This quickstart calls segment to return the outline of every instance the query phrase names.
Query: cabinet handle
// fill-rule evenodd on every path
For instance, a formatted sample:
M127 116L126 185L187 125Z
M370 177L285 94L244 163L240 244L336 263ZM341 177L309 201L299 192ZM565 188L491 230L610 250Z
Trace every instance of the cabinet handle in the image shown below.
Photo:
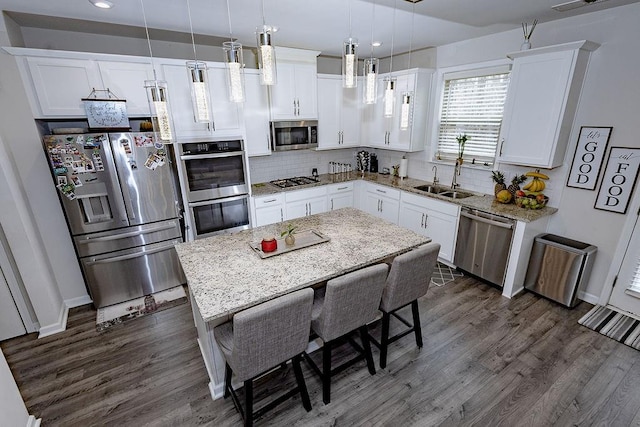
M378 189L376 189L376 191L381 193L386 194L386 191Z
M334 210L334 202L332 198L331 201L331 210Z
M278 200L276 199L269 199L271 200L266 200L262 202L263 204L275 202Z
M337 189L338 191L343 190L345 190L349 188L346 186L344 187L338 187Z
M421 228L424 228L424 218L425 214L423 212L422 217L421 224Z
M503 147L505 142L504 138L502 138L500 146L499 156L501 156L503 151Z
M383 200L380 200L380 212L384 211L383 210Z
M424 228L426 229L428 225L428 214L425 214L425 219Z
M296 101L294 98L293 103L293 114L296 115L297 115L296 110Z
M308 203L305 203L305 216L308 216L309 214L308 207Z
M308 203L308 214L311 215L312 213L312 208L311 203Z
M283 213L283 209L281 207L280 211L281 215L281 222L284 221Z

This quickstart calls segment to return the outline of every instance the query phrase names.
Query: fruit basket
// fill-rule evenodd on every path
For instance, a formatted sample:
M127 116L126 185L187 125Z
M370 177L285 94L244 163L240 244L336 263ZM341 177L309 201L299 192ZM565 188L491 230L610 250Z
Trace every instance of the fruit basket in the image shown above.
M544 208L548 202L549 198L543 195L535 196L537 195L527 195L523 196L516 196L515 200L515 204L519 207L526 209L532 209L532 210Z

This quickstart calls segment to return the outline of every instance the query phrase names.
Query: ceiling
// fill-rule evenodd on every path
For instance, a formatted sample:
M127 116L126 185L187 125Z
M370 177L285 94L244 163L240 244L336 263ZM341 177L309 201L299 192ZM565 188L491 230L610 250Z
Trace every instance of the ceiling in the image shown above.
M264 4L265 24L280 27L274 37L274 44L284 46L319 50L325 55L340 56L342 41L350 35L349 9L351 9L351 34L360 41L360 55L370 55L372 40L381 41L384 45L375 49L374 56L385 57L393 53L400 53L415 49L437 46L493 33L519 28L524 21L530 23L535 19L545 22L636 2L640 0L602 0L563 12L556 11L551 7L569 0L424 0L415 4L402 0L228 0L233 37L248 46L255 46L255 28L262 24L262 4ZM229 36L229 19L226 0L110 0L116 5L110 10L97 9L87 0L0 0L0 9L18 14L9 14L21 27L62 28L73 31L85 31L89 27L106 33L109 26L101 23L140 27L144 27L142 8L144 4L148 28L190 33L188 6L190 6L194 33L206 36ZM43 19L40 15L69 19Z

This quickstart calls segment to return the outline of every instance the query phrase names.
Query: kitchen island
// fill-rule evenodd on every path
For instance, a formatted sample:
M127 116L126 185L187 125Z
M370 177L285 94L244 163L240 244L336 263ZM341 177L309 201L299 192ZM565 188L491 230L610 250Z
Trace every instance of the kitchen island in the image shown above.
M216 236L177 245L176 249L186 277L190 293L200 347L210 379L210 392L215 399L223 393L224 362L213 335L214 327L228 320L238 311L305 287L321 285L328 280L358 269L387 260L432 240L353 208L347 208L289 221L301 231L314 229L330 239L330 241L263 259L250 245L258 243L266 236L280 236L281 231L286 229L287 223L278 223L230 234Z

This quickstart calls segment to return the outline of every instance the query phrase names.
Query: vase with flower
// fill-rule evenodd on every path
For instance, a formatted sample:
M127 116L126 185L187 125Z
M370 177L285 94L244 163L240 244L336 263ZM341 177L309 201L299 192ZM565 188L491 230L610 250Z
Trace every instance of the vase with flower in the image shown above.
M523 34L524 36L524 41L521 46L520 50L527 50L531 49L531 45L530 40L532 34L539 20L535 19L532 24L530 28L529 29L528 23L522 23Z
M457 157L456 162L458 165L462 165L463 161L463 156L466 142L471 138L466 135L467 134L461 134L456 137L456 138L458 145L458 153Z

